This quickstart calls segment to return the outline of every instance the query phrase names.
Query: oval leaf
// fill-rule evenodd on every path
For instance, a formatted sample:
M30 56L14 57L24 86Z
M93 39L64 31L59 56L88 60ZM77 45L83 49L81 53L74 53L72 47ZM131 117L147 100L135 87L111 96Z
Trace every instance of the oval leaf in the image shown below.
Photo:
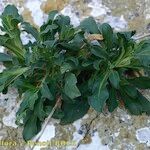
M79 90L76 85L77 81L76 77L73 73L69 73L66 75L65 82L64 92L69 98L73 99L77 97L81 96L81 94Z
M11 61L12 61L12 57L9 55L4 53L0 53L0 62Z
M119 73L117 71L113 70L110 74L109 79L113 87L117 89L119 88L119 84L120 80Z

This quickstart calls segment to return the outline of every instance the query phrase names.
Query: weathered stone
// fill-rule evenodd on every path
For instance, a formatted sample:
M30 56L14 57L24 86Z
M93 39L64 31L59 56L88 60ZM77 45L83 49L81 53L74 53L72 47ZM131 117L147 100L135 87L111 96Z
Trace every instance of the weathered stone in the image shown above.
M68 0L46 0L46 1L42 3L41 8L45 13L47 13L53 10L62 10L65 6L67 4Z
M60 141L74 141L73 146L61 146L56 142L55 147L41 148L47 150L72 150L77 147L80 150L89 148L90 149L103 148L106 150L110 149L125 150L123 149L132 150L148 150L148 143L144 140L148 139L149 142L149 137L150 117L144 114L141 116L132 116L123 108L119 108L111 114L107 113L98 115L93 109L90 109L87 115L83 118L70 125L61 126L53 120L51 121L55 128L51 128L55 137L49 140ZM85 1L77 0L41 0L37 2L37 0L32 1L26 0L27 1L19 0L9 0L5 1L2 1L0 5L0 11L2 11L4 6L9 3L15 4L23 15L25 20L31 23L36 26L39 26L44 21L45 13L47 13L51 10L57 9L66 15L71 15L74 24L78 25L80 20L86 17L91 15L95 17L100 23L104 21L108 22L112 25L115 30L129 30L134 29L142 34L147 31L146 27L150 20L149 0L110 0L83 0ZM3 126L0 123L0 139L4 139L6 140L11 139L17 142L23 144L18 144L15 148L16 150L20 150L25 149L25 144L22 138L22 128L13 128L12 126L8 127L8 119ZM3 117L9 116L11 112L15 110L17 94L15 91L10 91L9 95L0 95L0 121L3 121ZM144 91L144 93L147 98L150 99L150 91L148 90ZM4 147L0 147L0 149L4 150L8 148ZM15 149L12 147L8 149ZM1 66L0 69L4 69ZM33 6L35 8L33 11ZM87 131L89 133L86 135Z

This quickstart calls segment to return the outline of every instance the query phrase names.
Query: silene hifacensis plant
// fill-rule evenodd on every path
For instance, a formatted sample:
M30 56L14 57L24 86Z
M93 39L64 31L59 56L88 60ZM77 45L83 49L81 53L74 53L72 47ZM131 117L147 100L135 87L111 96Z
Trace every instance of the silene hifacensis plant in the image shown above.
M21 101L20 107L16 115L16 124L23 126L23 137L26 141L29 140L37 134L41 129L42 124L49 115L53 118L59 119L61 125L69 124L82 117L86 114L90 107L101 113L104 109L112 112L121 105L125 107L132 115L140 115L143 113L150 115L150 101L141 94L142 89L150 89L150 78L148 75L150 68L150 40L144 40L140 42L136 42L132 37L135 33L135 31L123 32L114 32L110 25L106 23L101 24L96 22L92 17L87 18L81 22L79 26L75 27L70 24L70 17L62 15L57 11L53 11L49 13L47 21L38 29L34 27L29 23L24 21L21 15L19 15L17 8L12 5L7 5L1 16L2 25L0 27L2 34L0 36L0 45L6 48L5 53L0 53L0 62L2 62L6 69L0 74L0 92L6 94L8 87L15 87L18 91ZM26 32L34 38L34 42L29 41L27 44L23 45L20 35L22 32Z

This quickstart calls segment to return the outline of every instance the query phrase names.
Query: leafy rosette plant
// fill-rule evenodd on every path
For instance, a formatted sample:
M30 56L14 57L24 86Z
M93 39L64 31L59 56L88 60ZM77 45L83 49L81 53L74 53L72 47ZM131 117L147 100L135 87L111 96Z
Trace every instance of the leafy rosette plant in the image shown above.
M38 29L23 20L22 16L20 16L16 7L12 5L8 5L5 9L1 16L2 23L1 30L4 34L0 36L0 45L5 47L8 51L4 53L0 53L0 60L6 68L0 75L0 92L6 93L9 86L17 88L21 99L20 107L16 115L17 115L16 124L24 126L23 136L26 141L29 140L37 134L41 129L42 122L51 114L53 118L60 119L60 124L64 125L73 122L86 114L90 107L94 108L98 112L102 112L104 108L108 108L108 111L113 112L121 103L128 109L131 114L138 115L143 113L150 114L150 102L141 94L141 89L150 89L150 80L149 76L141 72L147 72L150 68L150 40L145 40L137 44L132 38L135 32L114 32L110 25L106 24L99 24L91 17L84 19L78 27L74 27L70 23L70 17L59 14L58 11L53 11L49 13L47 21ZM20 35L22 32L26 32L34 37L34 42L29 42L25 46L22 42Z
M83 62L82 66L92 67L93 70L89 79L88 80L88 90L91 95L87 97L90 106L92 106L97 112L102 112L105 105L107 105L109 111L112 112L117 107L119 103L123 104L132 114L137 115L144 113L150 114L150 102L141 94L140 89L150 89L150 78L141 72L148 72L150 68L150 41L146 40L139 43L136 43L132 38L136 31L126 32L122 32L114 33L112 28L107 23L101 24L97 24L94 19L90 17L86 19L81 23L80 27L89 34L102 34L104 39L102 41L98 41L88 42L86 49L88 52L88 56Z

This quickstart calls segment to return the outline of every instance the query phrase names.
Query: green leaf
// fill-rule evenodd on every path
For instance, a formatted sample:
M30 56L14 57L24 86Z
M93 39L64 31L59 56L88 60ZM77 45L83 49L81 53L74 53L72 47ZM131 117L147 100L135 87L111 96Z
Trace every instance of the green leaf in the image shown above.
M135 31L131 31L121 32L116 33L121 35L119 36L123 36L127 42L128 41L134 40L132 38L134 34L135 36L136 31L134 30Z
M135 51L134 56L139 59L142 65L145 66L149 67L150 65L150 42L148 41L143 41L145 42L141 42L138 47L139 48L135 49Z
M68 73L65 78L65 81L64 92L69 98L73 99L78 97L82 95L81 94L79 90L76 85L77 81L75 74L71 73Z
M148 99L145 97L139 92L138 93L138 100L140 103L143 109L142 111L146 113L148 115L150 115L150 99Z
M72 70L72 65L69 63L64 62L61 66L60 69L61 73L64 74L66 72L68 72Z
M40 31L40 34L45 34L49 32L49 31L53 32L52 31L58 28L59 27L55 24L50 25L46 26L45 31L44 29L41 33Z
M98 57L105 59L109 58L108 57L108 55L106 51L99 46L94 45L91 50L91 53Z
M12 83L19 77L29 69L28 67L23 67L25 68L15 68L8 70L4 70L0 75L0 83L1 89L2 87L5 88L7 87Z
M19 15L18 10L14 5L7 5L4 10L2 14L2 17L13 16L13 18L15 18L21 21L23 20L21 16Z
M26 123L24 127L23 133L23 137L25 141L27 141L33 138L39 131L37 126L38 120L37 116L33 115L31 115L31 116Z
M61 30L59 39L62 41L68 41L72 40L75 34L75 31L73 27L71 26L63 26Z
M38 41L40 40L39 34L37 29L31 25L27 22L23 22L22 24L21 22L22 29L23 27L23 31L25 31L30 34Z
M66 58L64 61L66 61L62 63L60 69L61 73L64 74L66 72L68 72L72 70L76 67L77 67L79 63L77 58L71 57Z
M75 103L63 103L62 107L63 113L64 111L64 116L61 120L60 124L64 125L67 124L71 123L78 119L79 119L85 115L89 109L89 106L87 100L86 100L80 99L82 100L76 100Z
M4 84L0 85L0 92L2 92L3 91L5 87L4 88Z
M43 83L43 85L41 89L42 98L46 98L50 100L54 100L54 97L51 92L47 84L45 83Z
M67 16L62 15L58 15L55 20L55 23L61 27L65 26L66 25L70 25L70 18Z
M149 89L150 87L150 77L135 77L137 78L129 79L128 78L128 82L129 82L138 88L143 89Z
M21 41L19 43L19 38L17 41L17 37L15 37L12 39L7 35L2 35L4 36L0 35L0 45L6 47L9 51L10 52L14 55L18 57L20 59L24 59L25 51L22 47L22 43L20 43Z
M34 111L36 115L39 119L40 121L44 121L45 117L46 117L46 113L44 111L43 106L44 100L42 99L38 99L38 101L35 105Z
M129 85L125 85L120 88L128 95L133 98L136 98L138 93L136 88L134 86L127 84Z
M6 42L10 39L9 36L5 35L0 35L0 45L3 46L4 46Z
M17 113L17 115L19 115L25 111L27 109L33 110L34 108L35 103L38 99L38 94L36 90L29 90L25 92L22 99L22 104L21 102L20 107Z
M94 69L99 70L100 70L100 65L102 62L102 60L95 60L93 63L93 65Z
M36 91L35 92L31 91L27 91L24 96L24 97L23 101L27 101L28 105L28 106L32 111L34 109L34 105L37 99L38 99L38 95Z
M46 40L48 41L44 41L43 43L46 47L47 48L51 48L55 45L56 41L54 40Z
M13 84L14 87L24 91L31 89L29 90L34 90L35 88L35 86L30 83L28 82L30 81L24 80L21 78L16 80L15 80Z
M18 24L23 21L22 16L19 15L17 8L13 5L7 5L4 10L1 16L2 22L3 27L2 27L4 32L6 32L6 34L2 36L0 36L0 39L6 39L1 41L3 42L0 42L1 45L9 49L9 51L10 51L20 59L22 60L24 59L25 51L24 46L23 48L22 42L20 36L20 31L18 27Z
M73 103L77 100L76 99L72 99L67 96L63 91L62 94L61 93L63 101L67 103Z
M102 112L104 106L107 99L108 99L109 95L108 91L106 87L107 81L109 74L109 72L105 72L107 73L100 75L100 77L96 80L95 81L93 85L92 96L91 95L88 99L90 106L92 106L96 111L101 112Z
M124 102L125 106L129 111L131 114L138 115L142 114L142 108L140 103L134 99L125 94L122 94L122 98Z
M80 48L78 44L77 46L77 43L69 42L70 43L63 42L59 44L63 47L61 48L69 51L71 50L72 51L79 51Z
M95 34L99 34L100 33L98 28L97 25L97 24L93 17L89 17L85 19L80 23L80 28L81 28L90 33Z
M78 66L79 64L78 58L72 57L68 57L67 59L66 57L66 60L68 63L72 63L74 66Z
M0 62L8 61L12 61L12 57L9 55L4 53L0 53Z
M106 88L105 88L101 89L101 91L99 95L97 92L93 93L93 95L88 98L89 104L89 105L95 109L96 111L101 112L102 112L104 106L107 99L108 99L109 95L109 94Z
M117 94L115 89L114 88L110 88L109 93L109 97L106 103L107 103L107 105L109 112L113 112L118 106L117 95L115 94Z
M52 10L54 11L49 12L48 17L48 22L49 20L53 21L55 17L58 13L58 11L56 10Z
M113 31L110 25L106 23L103 23L101 26L101 31L105 42L108 49L112 48L113 44Z
M135 97L135 99L129 96L122 91L121 92L121 96L124 102L125 106L129 111L131 114L136 115L142 115L140 114L145 113L150 114L150 103L146 98L141 95L142 94L138 92L138 95L136 99Z
M8 70L4 70L2 74L2 76L9 77L14 75L19 76L26 72L26 71L30 69L28 67L16 68L15 67L13 68Z
M109 79L113 87L117 89L119 88L120 77L118 72L116 70L112 70L110 74Z
M85 67L87 67L93 64L94 62L93 61L89 60L86 60L82 62L82 66ZM95 62L96 64L97 62L98 61Z

